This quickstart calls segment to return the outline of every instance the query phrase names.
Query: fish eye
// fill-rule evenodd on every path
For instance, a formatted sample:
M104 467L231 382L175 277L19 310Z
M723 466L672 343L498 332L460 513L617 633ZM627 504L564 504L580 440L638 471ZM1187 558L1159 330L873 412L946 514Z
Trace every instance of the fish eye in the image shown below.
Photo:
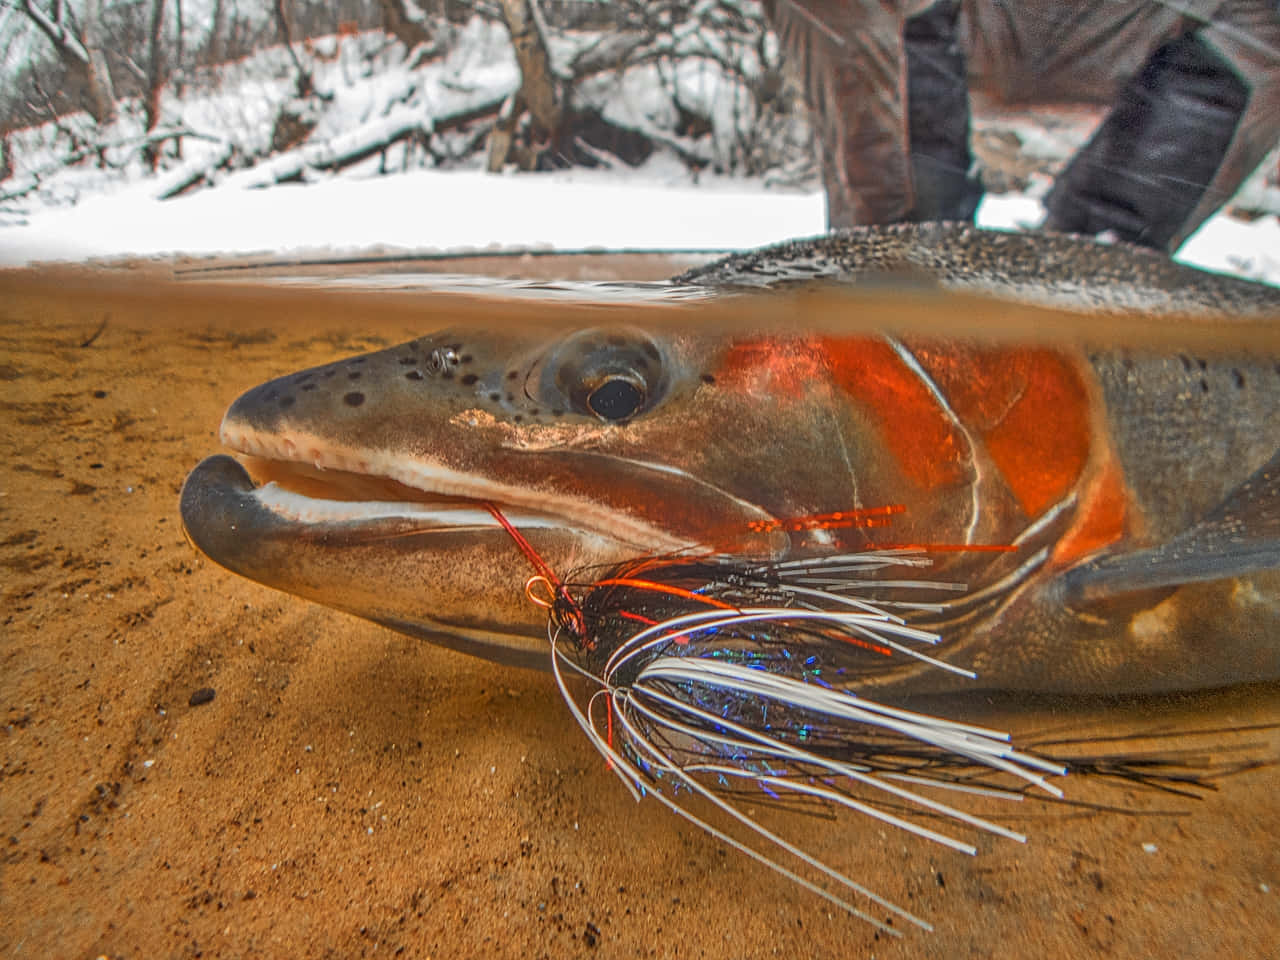
M621 425L652 409L666 390L667 376L663 354L651 338L638 330L624 329L588 329L572 334L560 343L540 362L532 380L530 393L553 409L559 408L606 423Z
M626 420L635 415L644 405L645 395L643 383L635 383L631 378L616 375L608 378L587 395L586 403L590 410L603 420L615 422Z

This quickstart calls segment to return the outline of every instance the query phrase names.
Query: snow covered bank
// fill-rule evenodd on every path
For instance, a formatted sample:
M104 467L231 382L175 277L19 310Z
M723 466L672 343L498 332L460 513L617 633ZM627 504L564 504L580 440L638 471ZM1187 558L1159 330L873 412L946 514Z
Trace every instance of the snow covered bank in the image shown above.
M259 190L216 188L169 201L154 201L132 189L84 200L76 207L41 211L26 222L0 228L0 264L121 256L291 254L349 254L372 248L412 251L535 249L682 249L737 250L822 231L824 210L821 194L764 191L759 183L737 180L678 186L606 172L574 170L566 173L492 176L483 173L419 171L364 180L341 178L310 185L285 185Z
M760 180L704 177L696 187L682 170L656 162L637 172L572 170L561 173L492 175L476 172L419 171L364 179L345 178L251 190L228 185L167 201L153 200L144 184L84 200L78 206L43 210L0 226L0 265L15 266L41 261L137 256L269 254L307 256L353 255L363 251L402 252L484 251L517 249L738 250L823 232L824 206L821 193L768 190ZM1185 262L1280 284L1280 219L1264 216L1249 224L1220 214L1209 221L1185 246L1179 258ZM1034 226L1044 215L1038 200L1026 194L989 195L978 214L981 225L1013 229Z

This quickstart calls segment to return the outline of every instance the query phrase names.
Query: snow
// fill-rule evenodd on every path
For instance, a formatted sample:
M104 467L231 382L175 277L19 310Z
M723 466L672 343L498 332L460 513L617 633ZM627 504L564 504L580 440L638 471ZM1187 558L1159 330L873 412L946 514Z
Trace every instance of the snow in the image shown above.
M1239 275L1280 285L1280 218L1272 214L1248 223L1226 216L1220 215L1212 218L1190 237L1179 251L1176 259L1211 270Z
M507 97L519 85L519 72L505 27L478 17L465 24L447 54L414 70L407 65L403 48L379 32L324 38L312 43L307 58L318 94L309 104L317 124L303 148L324 156L332 139L405 125L408 113L418 110L418 126L429 130L434 122ZM295 67L285 47L271 47L235 62L200 71L179 91L171 82L162 92L159 128L184 131L181 159L163 155L161 179L175 166L194 168L224 155L231 144L239 166L250 166L270 154L275 119L285 104L294 103ZM20 194L26 184L39 183L38 191L22 194L16 208L35 217L46 207L73 205L83 198L113 192L154 175L142 165L138 144L146 129L143 107L137 99L121 101L119 120L102 131L84 114L73 114L58 121L14 132L8 137L15 177L0 185L0 196ZM78 164L66 159L87 143L108 144L99 163L93 150ZM395 112L400 122L380 126L378 121ZM267 176L265 166L251 181Z
M459 129L432 138L434 155L444 168L385 173L383 167L419 167L412 142L400 142L333 175L320 172L335 156L402 131L430 131L444 119L500 100L518 87L519 76L505 27L476 17L463 28L445 56L410 70L403 49L378 32L314 41L311 62L324 103L312 138L295 148L268 158L274 116L293 95L292 66L283 48L266 49L191 82L181 100L167 87L162 105L162 128L185 130L182 157L166 156L158 174L143 167L138 146L145 129L140 104L125 102L116 126L105 133L77 115L11 135L14 177L0 186L0 196L37 182L40 188L0 204L0 266L97 258L192 256L357 256L363 253L484 252L502 250L734 251L823 232L825 201L813 185L812 167L791 186L783 157L763 157L766 140L743 83L761 69L756 51L738 44L710 47L705 36L673 35L673 47L695 57L643 63L620 74L601 74L579 84L578 97L619 121L647 132L661 145L642 167L491 176L475 169L482 158L451 159L450 138L475 137ZM1280 220L1270 211L1248 223L1220 213L1192 237L1179 255L1183 261L1280 284ZM1090 119L1063 114L976 122L976 131L1012 129L1027 152L1059 163L1089 135ZM1036 175L1027 192L986 196L977 216L981 226L1033 230L1041 221L1047 180ZM676 103L709 118L711 135L698 138L673 134ZM215 183L173 199L158 198L229 160L246 164L238 171L209 173ZM101 161L65 162L94 138L109 145ZM556 59L569 60L588 40L566 33L556 39ZM795 121L769 142L791 144L808 140L802 123ZM1248 209L1275 211L1264 177L1245 186L1265 202ZM709 164L696 175L676 154ZM714 172L764 168L761 177ZM717 58L737 63L740 74L723 70ZM298 174L304 182L275 184L280 177Z
M996 229L1021 230L1029 230L1037 228L1044 219L1046 212L1038 196L1039 190L1036 194L1015 192L1002 194L985 194L980 204L975 219L980 226Z
M684 250L733 251L819 233L824 229L824 201L820 192L771 190L759 179L702 176L696 186L679 165L661 156L635 172L579 170L543 174L419 171L361 179L345 177L259 189L242 188L233 182L168 201L153 199L154 184L143 181L110 194L93 196L72 207L46 209L0 229L0 265L17 266L42 261L183 255L244 256L265 253L302 256L349 256L361 253L519 250ZM1280 219L1270 214L1248 223L1218 214L1193 235L1178 256L1183 262L1280 284ZM1028 194L987 195L977 217L983 227L1033 229L1045 215L1038 198Z
M144 169L136 149L145 129L139 103L124 103L103 162L66 163L67 156L100 133L80 116L13 134L14 178L0 187L0 194L38 187L0 206L0 265L20 265L39 261L177 255L357 255L372 248L410 252L515 249L735 250L823 230L823 199L815 192L772 188L786 174L771 170L771 179L719 176L710 170L735 165L734 153L749 149L754 115L743 106L747 90L707 56L600 75L583 84L582 99L664 137L652 118L675 112L675 100L709 112L713 134L700 142L665 134L673 148L658 148L642 169L582 170L536 175L485 175L474 169L483 158L471 156L447 171L416 169L383 176L383 167L418 166L404 142L331 175L320 172L335 157L404 131L430 132L439 121L503 99L517 88L520 76L504 26L476 17L462 27L445 56L410 70L403 49L377 33L314 41L310 63L321 98L317 126L308 140L289 151L269 156L273 118L293 95L292 64L284 48L270 48L211 72L178 98L166 87L161 126L185 131L182 158L166 157L158 175ZM258 161L233 172L212 172L215 184L173 199L159 199L228 159ZM745 73L759 72L752 49L706 49L738 63ZM568 33L557 38L557 56L568 60L592 38ZM676 148L710 165L697 176L676 158ZM451 133L433 139L433 151L448 154ZM706 47L708 40L689 37L675 45ZM278 185L277 180L297 175L307 182Z
M140 196L137 188L85 200L75 207L44 211L24 224L0 228L0 265L124 256L290 254L350 254L371 248L419 251L528 249L735 250L822 231L824 206L821 194L769 192L757 184L735 180L679 187L608 172L577 170L563 173L490 175L478 172L417 171L362 180L337 178L308 185L289 184L258 190L224 186L163 202Z

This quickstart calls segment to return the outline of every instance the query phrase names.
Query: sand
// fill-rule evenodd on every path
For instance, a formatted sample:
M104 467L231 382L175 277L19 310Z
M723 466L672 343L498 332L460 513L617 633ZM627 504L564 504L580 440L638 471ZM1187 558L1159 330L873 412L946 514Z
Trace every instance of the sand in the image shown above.
M935 923L936 931L888 939L647 802L636 805L575 728L548 676L491 666L258 586L215 567L186 544L177 516L177 495L186 471L217 446L220 413L239 392L274 375L403 340L432 326L429 316L319 308L307 297L186 296L149 285L143 269L136 286L104 293L0 277L0 559L4 601L0 648L0 703L4 711L0 784L0 957L396 956L415 957L658 957L1265 956L1280 940L1280 769L1271 765L1229 777L1200 802L1069 782L1071 795L1128 807L1132 813L1088 813L1026 803L1011 820L1031 842L982 839L978 857L952 853L856 819L841 825L826 849L863 882ZM1144 703L971 702L963 710L1019 731L1237 726L1280 721L1280 689L1260 687ZM1219 747L1248 741L1255 756L1280 756L1280 734L1273 730L1207 738Z

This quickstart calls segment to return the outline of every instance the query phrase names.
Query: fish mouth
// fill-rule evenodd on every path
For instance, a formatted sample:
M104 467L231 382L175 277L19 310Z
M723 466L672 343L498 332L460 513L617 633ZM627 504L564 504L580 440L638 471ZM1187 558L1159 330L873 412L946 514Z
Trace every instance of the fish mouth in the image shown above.
M497 509L514 527L543 528L565 525L563 518L486 498L437 493L408 485L388 477L315 467L304 463L247 455L234 458L250 484L256 505L301 532L310 528L311 532L340 525L375 527L390 522L404 522L424 533L431 530L504 530L494 514Z
M180 504L184 529L195 547L220 566L264 585L328 605L434 643L511 666L547 668L544 613L527 601L521 588L531 571L489 509L480 500L425 493L392 480L251 457L244 463L224 453L201 460L183 485ZM569 530L562 519L519 507L499 507L508 521L546 552L563 559L607 553L609 544L588 532Z
M527 601L522 587L532 570L483 499L427 492L387 478L262 457L216 454L200 462L188 476L179 498L182 523L191 542L217 564L256 582L310 599L447 647L508 665L547 669L545 613ZM576 527L562 517L513 504L492 504L551 562L578 567L603 562L636 548L603 534Z
M295 522L323 524L369 522L382 518L412 518L432 529L506 530L494 515L495 508L514 526L540 528L558 526L579 531L584 535L604 534L627 545L632 553L673 552L689 548L692 543L642 519L631 517L582 497L565 498L510 480L505 482L477 473L450 468L425 456L404 456L392 451L348 447L302 429L263 430L237 416L233 405L220 430L222 442L234 452L260 490L258 497L264 508ZM538 455L526 455L528 475L538 476ZM584 455L555 450L549 458L566 460ZM632 472L654 473L649 465L631 463ZM599 456L616 471L620 465L616 458Z
M232 453L206 458L189 474L180 497L181 518L190 542L217 564L258 583L342 610L451 648L507 664L547 668L546 612L529 601L524 587L535 568L510 529L552 570L566 579L641 556L667 555L718 543L723 536L744 550L772 552L785 547L785 535L771 528L757 533L751 523L769 519L766 510L684 469L591 446L560 442L560 434L579 427L548 426L527 436L471 407L426 404L394 378L380 393L309 393L295 375L255 387L234 402L221 423L221 440ZM389 354L398 375L402 357ZM362 368L370 381L373 365Z

